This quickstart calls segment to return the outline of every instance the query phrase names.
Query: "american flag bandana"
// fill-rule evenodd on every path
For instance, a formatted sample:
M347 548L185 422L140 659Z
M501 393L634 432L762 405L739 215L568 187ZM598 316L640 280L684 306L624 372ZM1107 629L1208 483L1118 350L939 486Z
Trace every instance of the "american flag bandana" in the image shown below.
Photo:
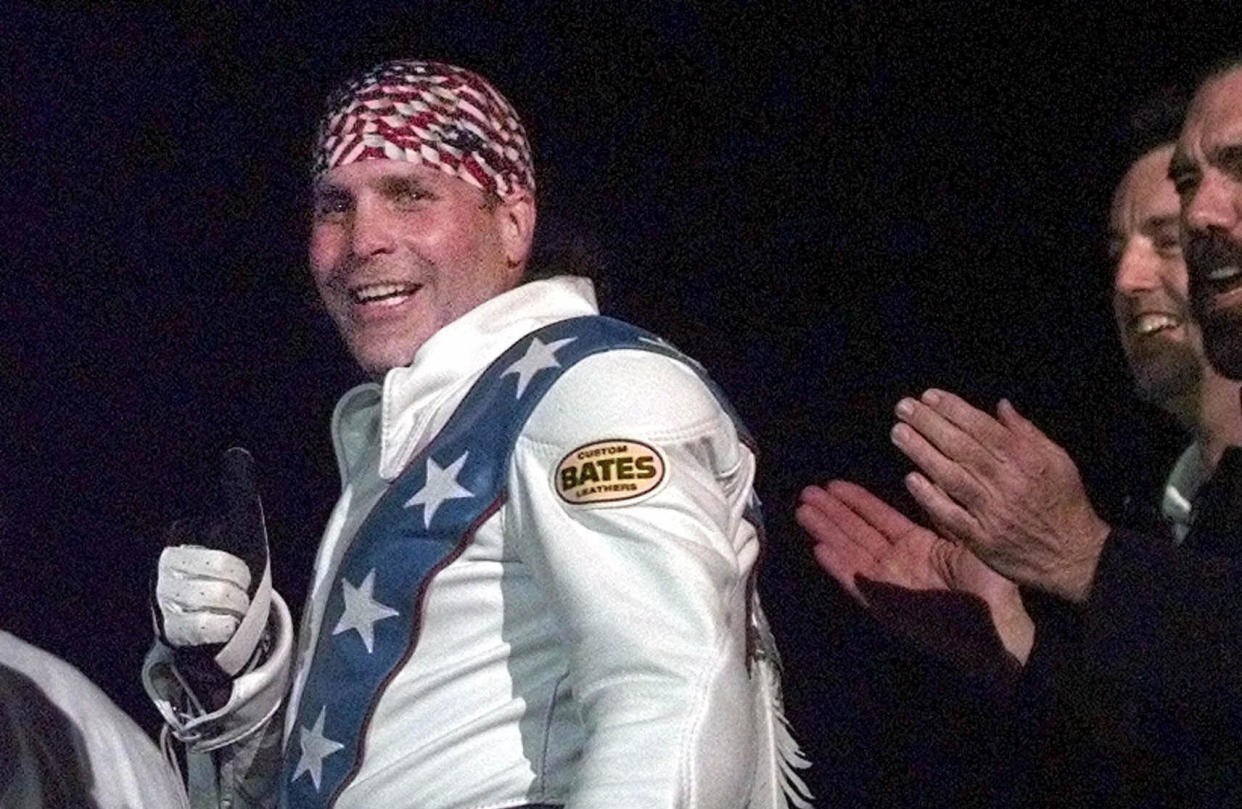
M334 168L362 160L383 159L428 163L485 191L490 190L503 197L521 188L534 192L535 183L530 150L525 131L512 105L486 80L472 71L444 63L397 59L379 65L343 85L330 96L325 116L321 120L314 156L313 174L315 178Z

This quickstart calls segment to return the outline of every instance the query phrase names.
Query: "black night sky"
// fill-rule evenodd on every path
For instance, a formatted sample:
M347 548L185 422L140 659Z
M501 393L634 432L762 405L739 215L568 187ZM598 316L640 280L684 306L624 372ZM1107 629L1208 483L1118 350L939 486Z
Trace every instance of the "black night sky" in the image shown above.
M149 636L148 579L168 521L198 511L221 450L241 443L257 456L272 538L276 584L292 604L302 603L319 531L339 486L326 425L334 401L359 378L314 299L303 256L309 139L322 97L344 74L392 56L443 58L489 75L522 112L535 147L542 219L550 234L579 233L605 268L604 311L661 333L704 362L758 437L770 542L761 588L787 660L790 715L816 765L811 779L822 806L960 806L981 803L980 751L991 734L989 706L974 683L886 638L814 565L791 511L802 484L845 475L899 500L903 461L886 439L896 399L935 383L989 407L1003 394L1072 451L1102 512L1113 515L1126 492L1150 492L1181 445L1171 423L1133 397L1111 326L1102 222L1119 173L1127 114L1154 88L1187 78L1238 39L1230 4L1135 4L1124 14L1078 2L1035 13L1018 4L916 2L340 3L299 11L234 11L231 3L73 13L28 4L6 5L0 241L3 250L0 492L0 625L78 664L146 728L157 725L137 678Z

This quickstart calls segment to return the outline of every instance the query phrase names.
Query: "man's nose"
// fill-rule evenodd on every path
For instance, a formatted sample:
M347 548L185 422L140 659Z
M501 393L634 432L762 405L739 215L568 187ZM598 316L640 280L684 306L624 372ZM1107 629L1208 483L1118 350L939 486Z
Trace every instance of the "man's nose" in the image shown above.
M390 220L381 206L369 201L362 201L357 204L351 221L350 238L351 253L360 258L367 258L377 255L392 252L395 244L394 231Z
M1137 293L1154 289L1159 285L1158 262L1153 250L1138 243L1138 239L1131 239L1127 243L1117 261L1114 278L1114 291L1119 294Z

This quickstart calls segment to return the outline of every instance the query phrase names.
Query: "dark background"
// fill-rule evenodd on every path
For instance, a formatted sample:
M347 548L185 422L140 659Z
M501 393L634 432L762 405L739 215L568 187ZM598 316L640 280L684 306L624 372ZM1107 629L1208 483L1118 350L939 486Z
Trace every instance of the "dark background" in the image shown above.
M1181 445L1171 423L1133 398L1110 320L1102 228L1110 191L1124 169L1122 136L1129 111L1156 86L1183 78L1237 39L1231 5L1138 7L1124 14L1067 5L1038 12L984 3L600 3L422 3L325 5L324 10L241 12L210 5L73 14L7 3L0 199L3 437L0 446L0 625L76 663L148 729L157 723L137 680L148 637L147 581L167 522L198 510L221 449L242 443L257 455L271 527L276 586L300 605L320 530L338 487L326 424L336 398L358 379L312 293L303 262L308 142L321 99L344 74L394 55L445 58L489 75L523 113L536 153L543 220L588 236L606 267L605 310L662 333L707 365L758 436L771 542L761 587L787 659L791 719L816 765L810 778L823 806L952 806L983 802L981 761L996 727L977 685L889 640L815 568L791 512L802 484L847 475L898 501L905 464L886 439L895 400L935 383L988 407L1005 394L1074 454L1102 511L1113 515L1126 492L1150 492Z

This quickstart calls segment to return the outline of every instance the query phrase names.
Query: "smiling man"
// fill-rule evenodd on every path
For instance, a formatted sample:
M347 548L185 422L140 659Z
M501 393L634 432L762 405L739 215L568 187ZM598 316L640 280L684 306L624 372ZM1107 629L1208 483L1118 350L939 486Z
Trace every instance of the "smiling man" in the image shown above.
M352 355L365 372L381 379L388 370L409 364L419 347L440 329L478 305L516 286L521 278L534 222L534 204L529 189L514 193L505 202L448 173L425 164L381 159L355 162L332 169L316 183L314 221L310 245L311 270L322 299Z
M1191 291L1195 314L1203 327L1207 351L1215 366L1231 378L1242 379L1242 64L1234 63L1212 76L1201 87L1190 110L1168 172L1180 196L1187 260L1191 274Z
M1108 253L1113 269L1112 306L1117 333L1139 395L1175 418L1194 438L1167 475L1159 511L1176 544L1182 542L1190 529L1192 501L1227 447L1242 441L1242 414L1238 406L1239 384L1219 374L1206 359L1199 328L1190 315L1187 272L1180 245L1178 196L1167 174L1183 107L1157 97L1135 119L1154 119L1137 125L1135 156L1115 189L1108 217ZM965 546L955 545L916 525L853 484L835 484L826 488L808 487L797 517L818 543L814 552L821 565L864 605L869 603L855 580L859 575L914 587L971 594L985 601L1003 649L1024 663L1031 648L1033 629L1017 595L1016 585L991 572ZM959 640L940 631L933 617L881 609L877 614L931 653L962 663ZM861 544L884 564L877 565L858 553ZM881 544L875 544L886 531L891 535Z
M316 149L310 265L319 294L356 362L374 380L349 391L337 404L332 427L344 487L319 547L309 599L293 653L286 608L262 587L264 566L207 540L263 532L247 519L247 471L230 473L234 519L165 549L157 589L162 636L147 665L150 690L175 734L189 745L196 805L319 807L723 807L783 805L797 778L780 775L781 749L802 764L776 713L779 697L771 640L752 587L760 533L752 484L756 462L742 430L698 365L652 334L598 315L590 281L569 275L528 281L536 213L534 172L524 130L510 104L481 76L440 62L398 61L383 64L343 86L330 100ZM272 615L265 639L248 630L256 611ZM277 706L286 713L282 744Z
M937 525L1004 577L1071 603L1081 616L1081 658L1056 691L1086 693L1093 708L1091 727L1109 747L1128 747L1126 771L1137 779L1128 793L1112 797L1123 805L1233 806L1242 803L1242 677L1242 449L1224 446L1212 476L1199 488L1182 548L1158 537L1109 526L1091 509L1072 459L1003 399L993 417L946 391L932 389L897 404L893 441L919 468L906 477L907 487ZM1176 144L1168 171L1179 197L1180 238L1188 270L1191 307L1200 321L1206 356L1220 376L1242 379L1242 63L1234 61L1201 83ZM1176 288L1159 282L1155 259L1146 270L1152 300L1121 308L1121 323L1130 330L1128 356L1148 362L1142 340L1159 338L1147 347L1176 348L1178 315L1168 310ZM1168 213L1147 216L1153 239L1164 239L1168 259L1173 248L1163 227ZM1130 183L1157 182L1156 166L1139 166ZM1238 414L1237 390L1219 400ZM1146 372L1177 367L1152 361Z
M1176 541L1181 542L1190 530L1191 504L1198 489L1214 469L1224 449L1242 439L1242 418L1238 406L1238 384L1215 371L1205 354L1199 327L1190 317L1187 270L1180 243L1178 197L1167 173L1175 143L1165 142L1142 154L1133 162L1115 191L1109 219L1109 251L1115 265L1113 307L1118 334L1139 395L1168 413L1193 434L1194 440L1178 459L1167 481L1160 509Z
M1114 283L1114 315L1121 342L1138 390L1146 398L1157 403L1184 395L1200 364L1190 332L1186 279L1179 238L1177 196L1166 176L1173 145L1170 141L1143 155L1131 166L1116 189L1109 217L1109 252L1116 268Z
M1017 779L1007 772L1004 779L1014 804L1058 805L1097 801L1104 805L1146 805L1163 797L1165 762L1155 762L1133 748L1120 728L1141 727L1146 705L1132 701L1127 708L1101 700L1095 686L1075 685L1071 694L1049 697L1049 686L1081 670L1081 628L1073 616L1044 609L1038 624L1032 622L1015 583L987 567L969 548L917 525L859 486L841 481L804 490L797 518L816 542L815 555L821 566L893 632L956 667L1000 684L1004 705L1015 717L1023 743L1009 758L1030 761L1031 779ZM1157 118L1139 131L1133 159L1115 190L1109 214L1108 252L1113 268L1113 312L1118 334L1139 395L1176 418L1194 437L1166 479L1160 513L1176 544L1184 542L1191 527L1192 503L1227 447L1242 439L1239 385L1213 370L1203 351L1199 329L1190 316L1187 272L1180 243L1178 195L1167 175L1181 109L1155 102L1135 118ZM994 468L1011 481L1022 478L1025 468L1051 470L1050 458L1066 456L1048 439L1034 439L1024 445L1012 444L994 456ZM961 603L986 605L991 633L973 632L961 621L956 632L945 632L943 615L926 596L938 594ZM1039 507L1027 511L1026 524L1057 527L1047 503L1086 501L1075 475L1045 485ZM1085 702L1087 715L1109 713L1113 732L1095 740L1083 732L1092 722L1081 714ZM904 595L921 590L922 604ZM979 424L991 418L975 410ZM1026 667L1020 674L1012 659Z

